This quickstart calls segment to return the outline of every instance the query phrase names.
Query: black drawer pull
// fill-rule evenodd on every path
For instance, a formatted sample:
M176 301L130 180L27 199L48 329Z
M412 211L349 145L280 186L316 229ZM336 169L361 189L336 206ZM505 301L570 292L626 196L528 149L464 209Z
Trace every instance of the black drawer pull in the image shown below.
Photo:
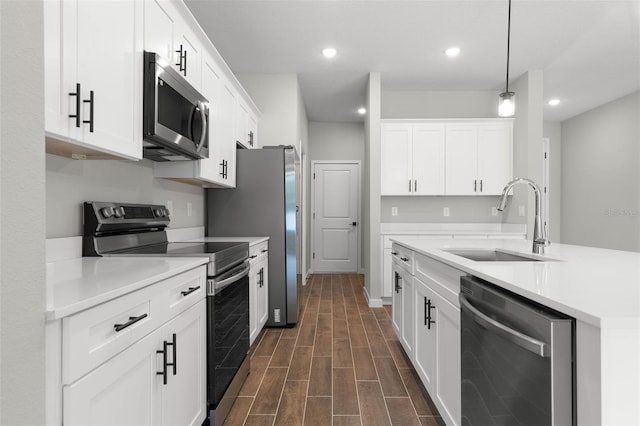
M114 324L115 332L118 332L145 318L149 315L147 314L143 314L137 317L129 317L129 321L123 324Z
M400 259L405 262L406 262L410 259L406 257L405 257L401 257Z
M257 255L253 255L248 257L251 259L253 259L257 257Z
M196 286L198 287L189 287L188 290L183 291L181 292L182 296L186 296L194 292L200 288L200 286Z
M391 252L391 254L395 256L398 255L398 252Z
M265 249L261 250L262 253L264 253L268 252L268 249Z

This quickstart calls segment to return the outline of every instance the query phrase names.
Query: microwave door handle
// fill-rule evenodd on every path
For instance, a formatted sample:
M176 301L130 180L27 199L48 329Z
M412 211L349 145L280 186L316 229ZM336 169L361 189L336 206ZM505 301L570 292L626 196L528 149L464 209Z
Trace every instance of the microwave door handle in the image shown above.
M202 131L199 143L197 147L196 152L200 152L204 144L206 138L208 125L204 105L203 103L199 101L198 104L200 111L202 122Z

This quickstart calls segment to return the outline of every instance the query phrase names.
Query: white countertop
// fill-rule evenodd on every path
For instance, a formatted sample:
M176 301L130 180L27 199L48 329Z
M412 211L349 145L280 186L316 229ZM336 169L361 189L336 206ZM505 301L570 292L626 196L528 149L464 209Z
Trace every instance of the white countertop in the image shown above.
M551 244L541 257L557 260L546 262L486 262L474 261L443 251L448 248L495 248L531 256L531 240L414 240L397 238L393 241L463 271L488 281L602 329L637 329L640 333L640 253L558 244Z
M207 263L209 257L177 258L161 257L149 258L137 257L133 258L119 257L81 257L47 263L47 306L45 314L47 320L54 320L62 318L97 305Z

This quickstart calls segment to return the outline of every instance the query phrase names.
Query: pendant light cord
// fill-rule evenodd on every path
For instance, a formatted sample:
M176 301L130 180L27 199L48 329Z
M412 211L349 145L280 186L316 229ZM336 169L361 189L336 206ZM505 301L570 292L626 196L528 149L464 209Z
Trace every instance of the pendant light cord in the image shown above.
M508 24L507 45L507 57L506 78L506 88L505 92L509 93L508 83L509 85L509 67L510 45L510 31L511 9L511 0L509 0L508 5Z

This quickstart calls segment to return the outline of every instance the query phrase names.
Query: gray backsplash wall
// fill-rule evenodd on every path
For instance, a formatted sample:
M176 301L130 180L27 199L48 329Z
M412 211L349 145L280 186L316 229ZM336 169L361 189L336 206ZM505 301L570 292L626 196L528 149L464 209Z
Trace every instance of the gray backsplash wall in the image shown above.
M502 223L502 213L498 212L497 216L491 216L491 208L496 206L499 198L498 196L418 196L414 197L408 196L382 196L381 201L381 222L419 223L423 222L480 223ZM449 216L445 217L442 212L445 207L449 208ZM392 207L397 207L398 215L392 217Z
M79 161L53 155L46 155L46 186L47 238L82 236L82 202L87 201L109 201L154 203L166 205L167 200L171 200L173 204L171 223L172 228L204 226L204 190L199 187L163 179L153 178L153 162L146 160L136 161L116 160L91 160ZM192 203L192 215L188 216L187 203Z

